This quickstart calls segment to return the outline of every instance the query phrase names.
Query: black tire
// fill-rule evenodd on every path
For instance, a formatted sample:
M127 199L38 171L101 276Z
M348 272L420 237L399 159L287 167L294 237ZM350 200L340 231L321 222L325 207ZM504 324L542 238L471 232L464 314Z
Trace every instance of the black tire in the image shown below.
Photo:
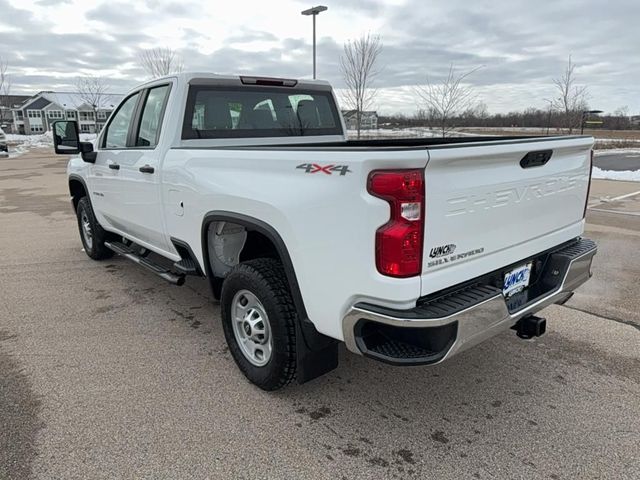
M78 224L80 236L86 253L89 257L95 260L100 260L109 258L113 256L114 252L107 248L103 243L107 238L107 233L100 225L96 219L89 199L85 196L79 200L76 210ZM90 228L90 241L85 232L83 225L86 220Z
M297 313L288 286L282 265L274 259L262 258L240 263L230 271L224 281L221 294L221 314L225 337L231 353L236 363L245 376L254 384L264 390L271 391L282 388L295 378L296 366L296 338L295 327L297 320ZM273 342L270 360L263 366L256 366L249 361L243 352L234 333L232 301L241 290L247 290L257 297L266 312Z

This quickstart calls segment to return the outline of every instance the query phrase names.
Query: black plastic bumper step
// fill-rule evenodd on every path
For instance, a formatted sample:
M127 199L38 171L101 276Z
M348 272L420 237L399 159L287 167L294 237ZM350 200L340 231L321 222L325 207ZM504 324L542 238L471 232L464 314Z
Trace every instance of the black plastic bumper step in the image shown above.
M398 318L415 319L420 319L441 318L453 315L498 295L503 294L499 288L479 282L474 284L463 287L455 291L433 297L422 298L417 301L416 307L410 310L396 310L365 303L359 303L356 306L370 311Z
M161 265L152 261L148 258L141 256L128 246L123 243L113 241L115 242L104 242L105 246L116 253L142 266L170 283L177 285L181 285L185 282L184 274L175 274Z
M586 238L582 238L574 243L557 251L553 252L553 255L559 256L563 256L567 257L572 260L581 256L587 253L597 249L597 244L593 241Z
M423 347L405 342L404 341L388 338L384 341L372 345L368 345L369 352L375 354L391 359L403 359L407 360L412 359L423 359L432 357L438 353Z
M194 260L190 258L186 258L174 263L174 269L179 272L185 275L201 275L200 270L198 266Z

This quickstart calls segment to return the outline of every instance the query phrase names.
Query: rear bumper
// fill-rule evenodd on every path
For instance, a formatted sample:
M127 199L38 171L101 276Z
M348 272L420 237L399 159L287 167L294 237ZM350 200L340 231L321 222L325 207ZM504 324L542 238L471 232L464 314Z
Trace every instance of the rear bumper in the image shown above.
M482 342L515 325L519 320L555 303L563 303L571 297L575 289L590 278L592 260L597 251L597 246L593 241L583 238L536 257L542 264L535 283L527 291L506 300L500 288L487 281L500 277L499 272L485 276L466 284L436 295L419 299L416 307L410 310L395 310L364 303L353 305L343 319L343 330L346 346L350 351L396 365L414 365L438 363Z

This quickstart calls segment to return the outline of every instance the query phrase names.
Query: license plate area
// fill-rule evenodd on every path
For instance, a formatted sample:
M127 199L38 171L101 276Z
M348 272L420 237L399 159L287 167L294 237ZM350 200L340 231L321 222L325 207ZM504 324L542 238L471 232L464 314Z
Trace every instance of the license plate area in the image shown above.
M505 273L503 279L503 294L506 299L517 293L522 291L529 286L530 278L531 278L532 262L519 266Z

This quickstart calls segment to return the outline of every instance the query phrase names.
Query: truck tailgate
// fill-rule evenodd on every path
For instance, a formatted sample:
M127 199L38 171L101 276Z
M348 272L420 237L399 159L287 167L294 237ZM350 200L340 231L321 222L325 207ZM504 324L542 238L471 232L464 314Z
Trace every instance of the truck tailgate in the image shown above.
M584 227L583 215L589 184L591 164L590 151L594 140L590 137L567 137L538 141L517 140L476 145L451 145L429 149L429 160L425 171L426 213L421 294L428 294L515 263L581 235Z

